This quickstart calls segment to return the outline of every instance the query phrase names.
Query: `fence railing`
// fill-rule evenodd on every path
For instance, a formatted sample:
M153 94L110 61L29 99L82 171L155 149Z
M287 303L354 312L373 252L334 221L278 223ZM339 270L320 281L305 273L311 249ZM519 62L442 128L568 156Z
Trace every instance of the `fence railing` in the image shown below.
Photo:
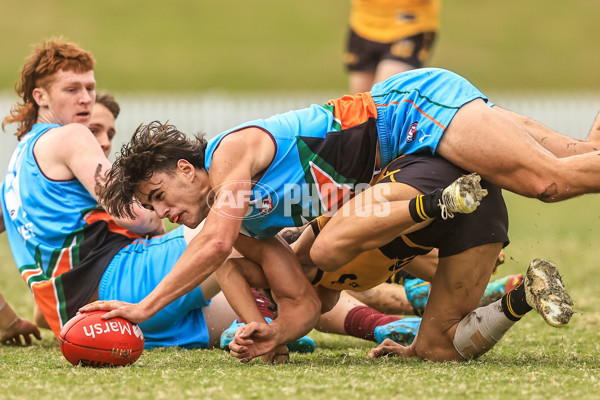
M116 123L117 135L114 140L113 153L118 151L122 142L126 141L140 123L147 123L154 120L168 121L187 133L205 133L208 139L222 131L248 120L267 117L274 114L294 109L303 108L313 103L323 104L331 98L339 97L339 93L259 94L236 95L223 93L207 93L195 95L148 95L114 94L121 106L121 113ZM593 120L600 109L600 91L591 93L505 93L489 94L490 100L503 107L528 116L564 134L577 138L586 137ZM0 134L0 176L4 176L6 165L17 142L14 136L14 126L7 126L7 132ZM8 114L11 105L17 101L16 97L9 93L0 94L0 111L2 118Z

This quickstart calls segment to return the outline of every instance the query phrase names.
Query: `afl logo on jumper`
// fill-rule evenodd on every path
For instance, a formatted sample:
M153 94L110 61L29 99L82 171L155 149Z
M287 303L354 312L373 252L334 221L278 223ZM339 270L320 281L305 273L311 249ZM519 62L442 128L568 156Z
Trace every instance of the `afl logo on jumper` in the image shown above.
M407 137L406 142L409 143L415 140L417 135L417 128L418 122L415 122L410 125L410 126L407 133Z
M273 201L270 195L268 194L267 193L266 197L260 200L260 206L258 207L260 214L264 216L265 215L269 214L273 209Z
M207 203L211 210L222 216L237 219L251 219L260 218L270 213L277 207L278 201L277 193L270 187L260 182L239 180L224 183L212 188L207 197ZM241 216L234 210L246 207L245 215ZM215 199L213 204L208 200Z

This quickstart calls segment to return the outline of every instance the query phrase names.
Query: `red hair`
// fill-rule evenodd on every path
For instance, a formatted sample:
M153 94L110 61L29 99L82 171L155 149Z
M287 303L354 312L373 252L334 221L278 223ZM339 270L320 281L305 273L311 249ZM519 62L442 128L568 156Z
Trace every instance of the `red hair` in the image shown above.
M19 140L30 131L37 120L38 112L38 106L33 97L33 90L38 87L47 88L51 85L55 73L61 70L81 73L93 70L95 61L91 54L73 43L67 42L62 37L55 39L50 39L38 46L34 50L26 59L20 75L20 79L15 88L17 93L24 102L13 105L8 116L2 121L2 130L7 125L13 123L19 123L16 135Z

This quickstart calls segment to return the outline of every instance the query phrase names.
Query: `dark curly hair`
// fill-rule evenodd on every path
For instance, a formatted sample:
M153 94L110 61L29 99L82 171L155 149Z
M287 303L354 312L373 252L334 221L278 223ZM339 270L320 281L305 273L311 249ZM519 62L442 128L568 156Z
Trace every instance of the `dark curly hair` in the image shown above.
M172 173L180 159L185 159L197 168L205 169L204 158L207 142L202 135L196 135L192 138L188 138L185 134L177 130L175 126L154 121L146 125L140 125L136 130L128 143L124 144L119 155L107 175L106 183L101 186L98 194L101 203L109 214L119 217L135 217L132 206L135 200L134 194L139 183L150 179L155 172L163 172Z

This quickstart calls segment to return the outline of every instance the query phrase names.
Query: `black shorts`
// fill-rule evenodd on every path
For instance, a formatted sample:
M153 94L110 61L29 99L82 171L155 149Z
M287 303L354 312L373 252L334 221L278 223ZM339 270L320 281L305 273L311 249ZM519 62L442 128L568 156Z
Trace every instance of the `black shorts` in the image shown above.
M428 32L422 33L409 37L401 38L391 43L382 43L370 41L359 36L350 28L345 59L345 65L348 71L375 71L380 62L387 59L400 61L416 68L422 67L424 63L428 59L435 40L436 32Z
M487 196L483 198L480 205L472 214L454 214L454 218L448 219L437 218L430 224L424 228L406 235L413 242L422 246L439 248L439 257L451 256L480 245L502 242L504 247L509 244L508 231L508 215L502 192L500 188L482 179L481 185L488 190ZM380 180L381 183L390 182L395 182L407 184L424 193L429 193L438 188L445 188L462 175L468 173L442 158L429 155L414 154L399 157L387 166L386 171L396 171ZM385 255L391 258L398 258L398 252L407 247L402 243L396 243L398 239L379 248Z

